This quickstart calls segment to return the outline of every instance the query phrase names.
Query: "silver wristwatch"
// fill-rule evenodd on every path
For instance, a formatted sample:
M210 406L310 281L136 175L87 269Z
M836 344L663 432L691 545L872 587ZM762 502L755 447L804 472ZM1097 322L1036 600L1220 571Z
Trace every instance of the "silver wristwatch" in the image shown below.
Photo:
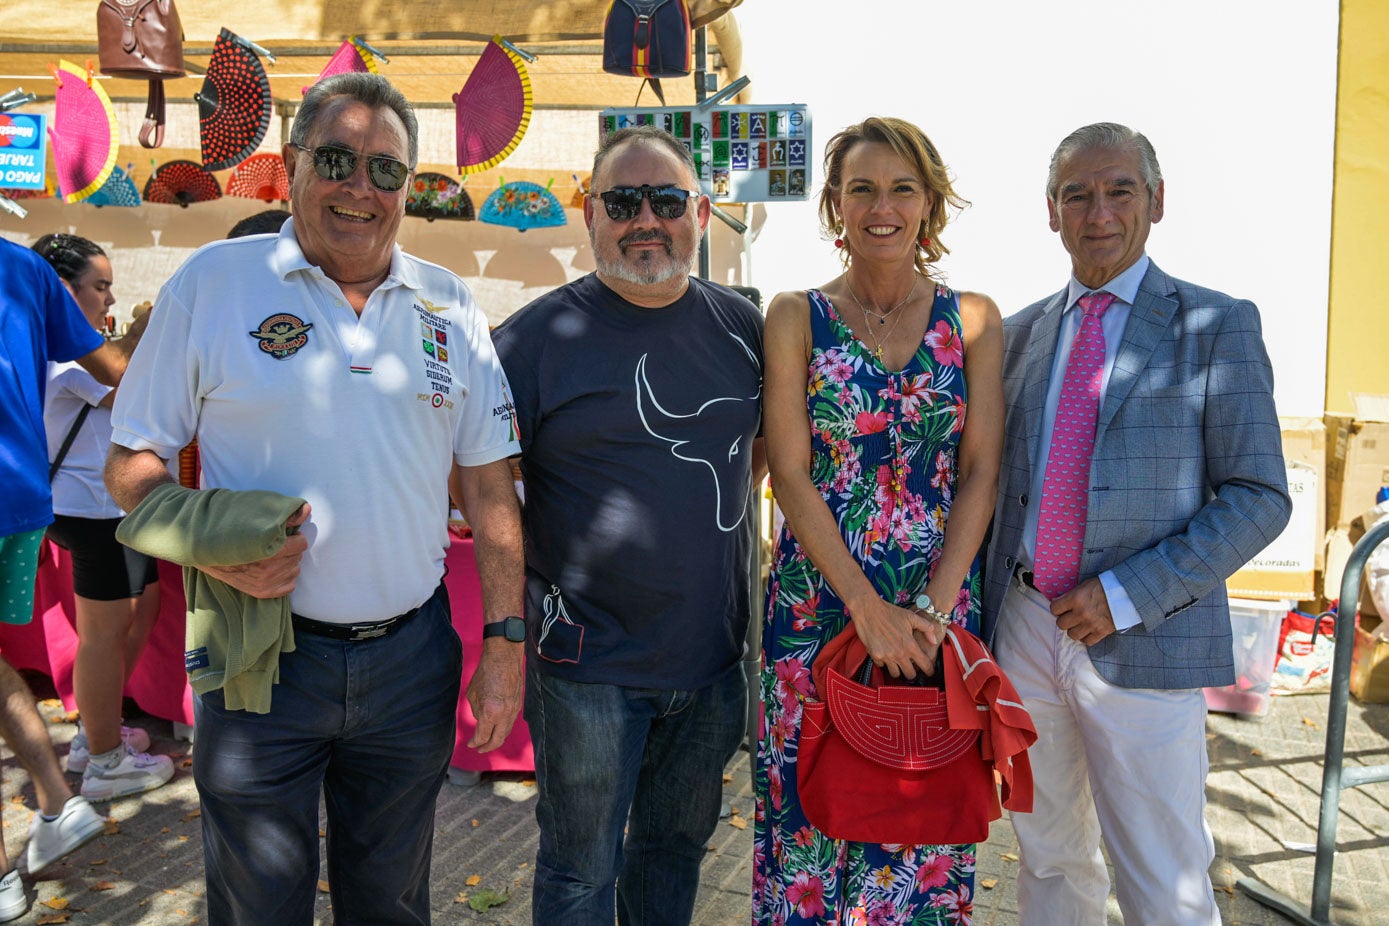
M943 627L948 627L952 622L951 616L935 607L929 595L923 591L914 599L914 606L916 610Z

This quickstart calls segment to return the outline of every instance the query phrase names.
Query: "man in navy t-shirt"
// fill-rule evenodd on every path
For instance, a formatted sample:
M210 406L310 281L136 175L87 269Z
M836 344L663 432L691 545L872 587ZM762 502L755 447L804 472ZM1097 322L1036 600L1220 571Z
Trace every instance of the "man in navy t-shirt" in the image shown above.
M535 747L540 835L533 899L533 922L611 925L619 903L626 923L689 923L702 859L721 807L722 770L744 735L747 690L740 662L751 609L750 577L757 516L753 488L764 471L759 443L763 318L748 299L690 275L698 242L711 214L687 150L672 135L639 126L608 135L594 160L592 189L583 206L598 271L535 300L493 333L514 397L522 447L527 557L527 680L525 714Z
M48 362L77 361L104 385L117 385L146 323L138 320L127 337L108 343L89 323L48 262L30 250L0 238L0 487L0 622L23 625L31 621L38 551L45 529L54 519L48 480L48 450L42 415ZM27 864L32 874L103 832L103 820L82 797L73 797L59 766L27 685L8 663L0 658L0 707L7 743L34 780L40 811L31 829ZM12 919L28 908L23 886L0 844L0 920Z

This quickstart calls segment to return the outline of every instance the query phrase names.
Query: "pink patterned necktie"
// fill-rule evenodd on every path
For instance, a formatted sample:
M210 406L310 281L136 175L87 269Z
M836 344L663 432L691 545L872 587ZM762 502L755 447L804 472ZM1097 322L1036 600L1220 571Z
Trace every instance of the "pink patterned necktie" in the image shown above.
M1045 474L1034 557L1034 585L1050 600L1074 588L1078 580L1086 523L1088 486L1098 415L1106 347L1101 319L1116 297L1104 291L1079 297L1078 305L1085 312L1069 356L1059 398Z

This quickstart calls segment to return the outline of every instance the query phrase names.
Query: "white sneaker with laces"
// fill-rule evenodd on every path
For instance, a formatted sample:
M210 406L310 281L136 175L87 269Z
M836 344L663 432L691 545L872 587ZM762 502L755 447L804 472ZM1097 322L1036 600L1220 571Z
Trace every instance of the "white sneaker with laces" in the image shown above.
M119 761L113 766L105 769L95 762L89 762L83 776L81 795L92 801L102 801L155 789L169 781L174 772L172 760L167 756L139 752L128 746L123 746Z
M23 915L28 910L28 899L17 868L12 870L0 880L0 922L9 922Z
M79 722L78 732L70 743L67 758L67 772L82 774L87 767L90 757L89 744L85 731ZM148 752L151 742L148 732L141 728L133 728L121 726L121 741L138 752Z
M36 874L97 836L103 833L106 821L83 796L74 796L65 803L61 812L53 821L44 820L41 813L36 813L30 826L28 845L26 849L27 869L31 876Z

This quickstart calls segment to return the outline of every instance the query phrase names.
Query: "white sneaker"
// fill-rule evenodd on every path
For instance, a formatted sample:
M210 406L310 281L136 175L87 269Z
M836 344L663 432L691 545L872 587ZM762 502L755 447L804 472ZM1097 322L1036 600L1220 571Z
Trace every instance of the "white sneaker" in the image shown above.
M168 756L147 754L125 746L117 764L109 768L103 768L93 761L88 764L84 773L80 793L90 801L104 801L157 788L169 781L174 772L172 760Z
M36 813L31 823L26 853L28 873L34 875L104 832L106 821L84 797L74 796L65 803L58 817L50 821L45 821L40 813Z
M86 770L90 757L89 744L85 731L79 723L78 731L70 744L66 763L68 772L79 774ZM138 752L148 752L151 742L148 732L141 728L133 728L121 726L121 741Z
M28 899L17 868L12 870L0 880L0 922L9 922L23 915L28 909Z

